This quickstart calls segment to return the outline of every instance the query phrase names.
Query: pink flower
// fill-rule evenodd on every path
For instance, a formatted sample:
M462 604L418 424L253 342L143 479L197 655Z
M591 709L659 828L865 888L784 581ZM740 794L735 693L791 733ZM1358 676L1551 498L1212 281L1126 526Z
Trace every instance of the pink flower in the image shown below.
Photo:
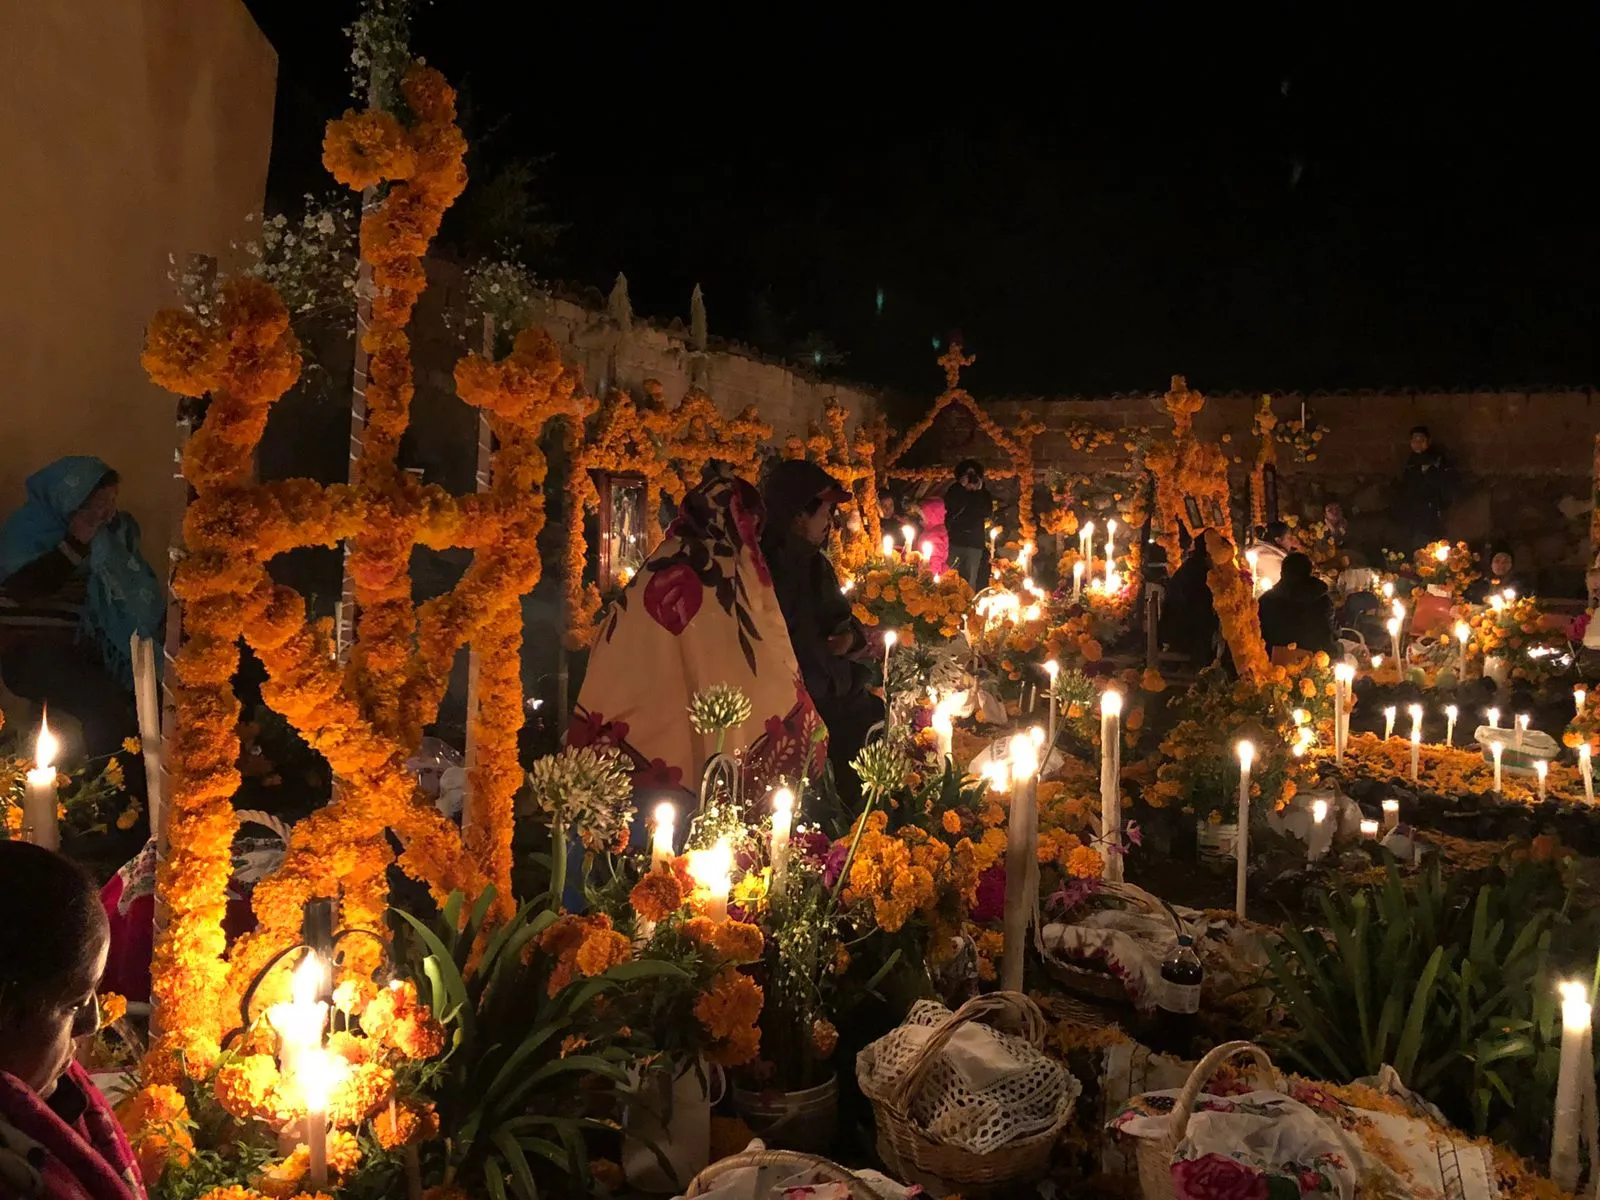
M1176 1194L1182 1200L1268 1200L1268 1184L1264 1174L1231 1158L1212 1153L1193 1159L1176 1161L1171 1168Z
M644 607L655 621L674 636L680 635L697 613L703 601L703 588L699 577L692 567L681 562L654 574L647 584L644 593Z

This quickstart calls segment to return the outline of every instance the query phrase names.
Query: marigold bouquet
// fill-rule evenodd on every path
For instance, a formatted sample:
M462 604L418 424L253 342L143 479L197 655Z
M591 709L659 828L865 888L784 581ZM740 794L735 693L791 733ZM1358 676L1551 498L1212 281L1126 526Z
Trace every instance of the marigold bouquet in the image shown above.
M893 557L872 562L853 578L852 594L854 615L865 625L895 630L902 642L932 642L957 636L973 599L972 590L960 575L950 570L935 577L923 561L913 556L906 558Z
M1466 622L1471 633L1467 647L1468 658L1481 661L1493 655L1507 659L1511 676L1535 683L1543 682L1571 664L1563 635L1545 624L1536 598L1519 596L1508 602L1499 594L1491 596L1489 605L1469 611Z
M1453 543L1441 539L1415 551L1412 557L1411 571L1422 584L1447 589L1451 595L1459 599L1479 576L1475 568L1474 556L1468 544L1460 541Z

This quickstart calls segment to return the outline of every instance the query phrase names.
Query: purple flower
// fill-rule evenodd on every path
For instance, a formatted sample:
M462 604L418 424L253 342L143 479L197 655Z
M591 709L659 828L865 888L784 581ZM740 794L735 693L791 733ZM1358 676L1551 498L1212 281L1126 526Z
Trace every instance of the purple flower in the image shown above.
M997 863L981 873L978 880L975 899L970 915L973 922L984 923L1000 919L1003 914L1006 890L1005 866Z
M791 850L801 855L806 861L819 864L825 861L833 846L833 840L819 830L812 830L798 836L791 844Z
M849 839L842 839L828 851L824 864L823 882L825 887L832 888L836 883L844 867L850 844Z
M1067 881L1046 900L1046 909L1051 912L1070 913L1100 889L1101 880L1095 879L1080 879L1074 878Z

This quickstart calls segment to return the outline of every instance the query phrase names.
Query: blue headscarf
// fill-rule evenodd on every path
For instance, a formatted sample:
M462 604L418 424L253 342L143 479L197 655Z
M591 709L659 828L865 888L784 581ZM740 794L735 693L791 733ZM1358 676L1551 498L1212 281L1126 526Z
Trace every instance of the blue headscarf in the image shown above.
M139 526L130 514L119 512L93 537L88 556L77 570L86 575L86 600L82 628L92 636L111 674L132 688L130 640L135 633L152 638L165 617L162 589L153 570L139 551ZM0 581L57 547L66 536L72 515L84 504L111 471L101 459L88 456L68 456L45 467L26 479L26 502L0 526Z

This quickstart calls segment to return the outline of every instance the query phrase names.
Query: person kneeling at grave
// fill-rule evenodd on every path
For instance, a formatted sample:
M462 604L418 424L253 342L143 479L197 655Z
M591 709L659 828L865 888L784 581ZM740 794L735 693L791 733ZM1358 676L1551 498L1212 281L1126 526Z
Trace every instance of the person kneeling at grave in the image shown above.
M134 634L154 638L164 623L162 586L141 552L138 521L118 508L118 474L97 457L73 456L58 460L27 478L25 502L0 527L0 623L6 635L0 654L0 678L14 694L72 715L82 724L86 753L94 758L114 753L124 738L136 733L130 642Z

